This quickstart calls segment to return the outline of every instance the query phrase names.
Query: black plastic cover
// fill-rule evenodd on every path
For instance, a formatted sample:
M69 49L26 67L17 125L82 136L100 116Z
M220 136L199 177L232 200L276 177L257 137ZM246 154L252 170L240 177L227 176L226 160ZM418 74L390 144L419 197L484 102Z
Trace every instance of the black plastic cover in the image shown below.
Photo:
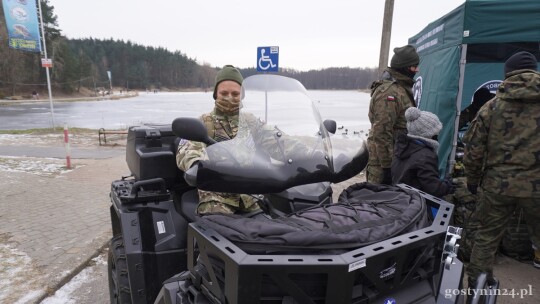
M172 185L176 179L182 175L176 165L175 154L175 141L176 137L172 131L171 125L144 125L142 126L134 126L129 128L126 150L126 160L130 171L137 180L144 180L156 178L163 178L168 186Z

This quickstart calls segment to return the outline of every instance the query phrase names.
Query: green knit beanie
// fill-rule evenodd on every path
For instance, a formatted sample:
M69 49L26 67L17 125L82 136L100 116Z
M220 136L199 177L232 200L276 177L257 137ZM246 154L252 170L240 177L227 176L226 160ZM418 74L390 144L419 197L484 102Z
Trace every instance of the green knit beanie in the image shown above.
M214 101L217 97L217 88L220 82L227 80L235 81L236 82L242 86L243 78L241 74L238 69L237 69L232 65L225 65L217 74L215 79L215 83L213 95Z
M415 49L412 45L406 45L406 46L394 48L394 54L391 60L391 68L404 68L412 66L417 66L419 63L419 56Z

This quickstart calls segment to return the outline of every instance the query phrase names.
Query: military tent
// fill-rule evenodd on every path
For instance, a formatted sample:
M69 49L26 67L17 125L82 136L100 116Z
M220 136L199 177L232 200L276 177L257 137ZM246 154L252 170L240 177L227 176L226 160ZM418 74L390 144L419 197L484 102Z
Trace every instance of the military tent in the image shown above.
M426 26L422 31L409 39L409 44L416 46L421 59L415 85L413 89L417 104L421 109L436 113L443 123L443 129L439 136L440 147L439 154L439 170L442 176L453 170L458 132L459 113L470 104L475 91L484 86L494 93L504 78L504 62L517 51L528 51L540 59L540 0L467 0L462 5Z

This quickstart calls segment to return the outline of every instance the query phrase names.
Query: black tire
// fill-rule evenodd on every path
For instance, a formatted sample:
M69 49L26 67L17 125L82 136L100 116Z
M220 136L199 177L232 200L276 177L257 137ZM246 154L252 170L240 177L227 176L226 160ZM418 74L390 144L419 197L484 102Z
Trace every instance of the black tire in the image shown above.
M131 290L128 277L127 260L123 240L123 236L121 234L113 237L110 242L108 256L108 276L110 299L110 304L132 304L131 295Z

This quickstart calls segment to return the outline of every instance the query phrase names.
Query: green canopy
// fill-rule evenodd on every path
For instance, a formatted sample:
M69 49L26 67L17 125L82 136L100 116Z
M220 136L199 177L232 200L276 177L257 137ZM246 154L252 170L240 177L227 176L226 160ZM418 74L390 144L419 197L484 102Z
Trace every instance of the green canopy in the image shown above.
M474 93L480 88L485 87L494 93L504 78L503 71L504 63L510 56L518 51L528 51L540 59L540 0L467 0L457 8L428 25L419 33L409 39L409 44L414 45L420 56L419 72L413 89L418 107L436 114L444 125L439 137L439 172L444 176L453 169L457 142L459 113L470 104Z

